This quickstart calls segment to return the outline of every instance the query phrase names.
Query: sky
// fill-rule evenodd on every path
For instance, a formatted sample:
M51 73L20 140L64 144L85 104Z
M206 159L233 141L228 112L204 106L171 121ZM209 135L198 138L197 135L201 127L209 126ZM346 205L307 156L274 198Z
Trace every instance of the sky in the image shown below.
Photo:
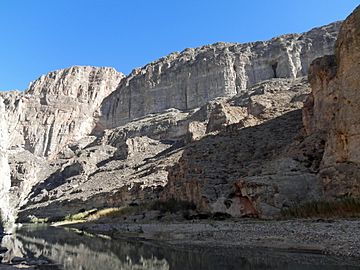
M359 1L347 0L0 0L0 90L20 89L24 91L30 82L51 71L76 65L110 66L126 74L136 67L140 67L172 52L217 42L246 42L269 39L280 34L303 32L318 26L345 19L359 3Z

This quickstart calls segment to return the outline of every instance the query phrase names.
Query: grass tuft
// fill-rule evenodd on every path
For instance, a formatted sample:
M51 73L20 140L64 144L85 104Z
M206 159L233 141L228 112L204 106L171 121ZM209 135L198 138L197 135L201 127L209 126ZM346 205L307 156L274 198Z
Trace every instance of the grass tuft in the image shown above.
M285 209L281 211L282 217L287 218L349 218L360 217L360 199L348 197L344 198L329 201L318 201L308 202L296 207Z
M30 223L37 224L42 224L47 223L49 222L49 218L39 218L35 216L31 216L29 217L30 219Z
M78 221L85 220L91 215L97 212L97 209L90 209L92 210L85 211L78 213L69 215L65 217L65 221Z
M162 213L164 213L169 212L173 214L178 212L190 210L194 210L196 209L196 205L194 203L186 201L177 200L173 198L170 199L165 201L157 201L152 204L151 209L154 210L158 210Z
M196 208L195 204L185 201L181 201L174 199L170 199L166 201L157 201L150 203L144 203L120 207L106 208L98 210L99 209L93 209L86 211L82 211L75 214L71 214L67 216L61 221L56 223L56 225L61 225L66 224L99 220L106 218L116 219L117 218L121 218L125 219L130 216L140 214L145 215L145 213L149 211L156 210L160 212L160 214L170 213L172 214L180 212L185 216L190 214L190 210L195 210ZM41 221L35 218L32 223L38 223Z

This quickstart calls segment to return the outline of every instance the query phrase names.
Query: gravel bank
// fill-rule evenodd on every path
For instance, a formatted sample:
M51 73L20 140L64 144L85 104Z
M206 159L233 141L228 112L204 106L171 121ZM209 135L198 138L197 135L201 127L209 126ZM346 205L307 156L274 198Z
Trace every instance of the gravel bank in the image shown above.
M84 223L71 226L93 233L99 233L109 235L114 238L131 237L141 238L147 240L160 241L175 245L194 245L210 247L230 247L253 248L262 248L277 249L289 251L355 257L360 259L360 220L306 220L272 221L245 220L235 221L207 221L164 223Z

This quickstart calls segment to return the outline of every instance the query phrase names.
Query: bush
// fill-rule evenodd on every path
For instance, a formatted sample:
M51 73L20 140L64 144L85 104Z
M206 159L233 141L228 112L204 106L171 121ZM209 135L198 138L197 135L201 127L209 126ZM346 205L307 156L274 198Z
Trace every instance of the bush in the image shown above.
M30 219L30 223L39 224L47 223L49 222L49 218L39 218L35 216L31 216L29 217Z
M177 200L173 198L170 199L165 201L157 201L152 204L151 209L152 210L158 210L162 213L170 212L171 214L176 213L182 211L192 210L196 210L196 205L192 202Z
M360 199L348 197L330 201L316 201L304 203L304 204L297 207L282 210L281 215L286 218L311 218L315 217L322 218L343 218L360 217Z
M91 215L97 212L97 209L91 209L93 210L83 211L82 211L76 214L69 215L65 217L65 221L79 221L84 220L90 216Z

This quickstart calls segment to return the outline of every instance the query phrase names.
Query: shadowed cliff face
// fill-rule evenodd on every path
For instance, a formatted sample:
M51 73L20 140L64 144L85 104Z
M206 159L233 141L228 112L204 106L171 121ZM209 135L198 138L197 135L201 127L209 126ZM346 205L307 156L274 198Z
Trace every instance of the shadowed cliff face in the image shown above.
M311 201L323 199L322 189L328 197L360 196L360 120L360 96L358 92L360 88L360 6L343 23L336 45L336 56L328 55L314 60L310 68L309 79L313 90L303 109L303 124L295 112L287 113L256 126L243 129L237 124L231 125L217 135L206 137L188 146L184 151L178 163L170 169L169 178L165 196L195 202L201 210L213 212L227 213L233 216L245 216L268 217L275 216L281 209ZM304 123L306 136L300 131Z
M102 115L100 121L102 128L113 128L150 113L160 112L169 108L176 108L181 110L194 109L219 96L232 96L243 91L259 82L273 78L295 78L307 75L308 67L312 60L325 54L332 54L340 23L340 22L314 29L303 34L285 35L268 41L243 44L227 43L218 43L194 49L187 49L180 53L175 53L151 63L140 69L136 69L124 80L120 84L116 91L106 98L101 108Z
M310 70L310 80L313 90L304 110L304 124L309 135L310 134L324 132L326 140L325 152L322 160L321 169L319 176L322 181L325 193L328 196L334 197L349 196L360 196L360 124L359 120L360 108L360 97L359 93L360 85L360 6L343 22L336 45L335 56L325 56L314 61Z
M311 161L312 155L307 155L311 150L311 141L305 147L300 145L301 140L298 136L302 127L300 110L296 110L252 127L242 128L238 124L230 125L223 131L213 136L208 136L187 146L178 163L170 169L168 184L165 188L164 197L195 202L200 209L214 213L225 213L237 217L261 217L266 218L273 217L279 214L282 208L300 204L309 201L315 200L320 197L320 188L314 172L315 167Z

